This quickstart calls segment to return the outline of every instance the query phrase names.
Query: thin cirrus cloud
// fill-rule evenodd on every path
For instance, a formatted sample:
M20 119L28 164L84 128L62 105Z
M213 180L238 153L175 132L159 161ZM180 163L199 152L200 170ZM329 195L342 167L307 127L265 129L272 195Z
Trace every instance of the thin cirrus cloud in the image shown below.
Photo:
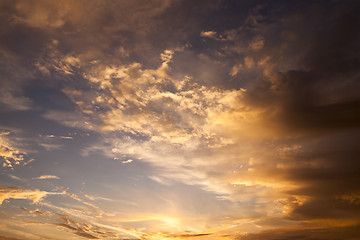
M61 179L57 176L53 175L41 175L41 176L33 178L34 179L40 180L49 179Z
M221 1L146 1L114 1L74 2L65 0L59 2L35 1L0 2L0 20L5 23L0 33L0 72L4 80L0 82L1 129L6 129L0 134L1 184L1 209L13 217L6 224L7 231L0 229L0 235L18 238L36 238L30 225L18 225L23 220L35 228L42 229L40 237L54 239L74 238L167 239L353 239L358 238L359 214L359 107L359 29L358 4L354 1L311 2Z

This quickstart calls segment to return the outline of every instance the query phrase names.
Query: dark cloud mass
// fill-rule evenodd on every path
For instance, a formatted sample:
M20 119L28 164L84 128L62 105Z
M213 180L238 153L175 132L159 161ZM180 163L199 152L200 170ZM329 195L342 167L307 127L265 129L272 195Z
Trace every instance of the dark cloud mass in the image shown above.
M359 39L360 19L355 12L356 9L346 8L338 11L333 9L312 19L316 23L323 21L328 25L323 25L321 29L316 29L307 50L296 69L292 69L275 73L268 78L263 78L254 83L248 96L250 104L258 107L278 110L278 114L273 115L273 121L280 121L287 134L300 135L299 141L306 142L302 152L293 156L294 167L286 170L286 178L292 181L303 183L305 186L290 193L310 197L303 205L296 207L289 216L306 220L315 219L338 218L357 218L359 208L356 200L360 189L358 185L360 173L359 158L359 124L360 120L359 103L360 96L357 90L359 86L360 68ZM304 234L302 238L299 234L298 238L307 239Z
M158 0L144 1L138 0L50 1L0 0L0 239L230 239L251 240L262 239L347 240L360 239L360 24L359 1L306 1Z
M310 240L320 240L327 239L338 240L357 239L358 237L359 226L353 226L351 227L340 227L325 229L312 229L290 230L274 230L266 231L256 234L250 234L246 236L238 238L241 240L249 240L266 239L270 240L287 239L291 240L295 239Z

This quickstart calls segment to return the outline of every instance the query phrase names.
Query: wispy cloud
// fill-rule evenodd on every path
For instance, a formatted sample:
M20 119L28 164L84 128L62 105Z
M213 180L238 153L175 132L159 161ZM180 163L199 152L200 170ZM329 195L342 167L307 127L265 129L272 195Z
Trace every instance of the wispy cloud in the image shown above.
M44 212L38 209L32 210L30 210L24 207L19 208L21 209L27 212L27 213L41 215L49 216L53 215L52 213L47 211L48 212Z
M27 180L22 178L21 178L12 174L8 174L9 177L16 180L24 182Z
M61 179L57 176L53 175L43 175L38 177L32 178L35 179L41 180L48 179Z
M39 203L41 200L49 195L60 195L65 193L53 192L41 191L36 189L36 190L25 189L14 187L5 187L1 186L0 189L0 206L4 201L8 199L25 199L32 200L33 203Z
M133 162L133 160L131 159L126 160L122 161L123 164L125 164Z

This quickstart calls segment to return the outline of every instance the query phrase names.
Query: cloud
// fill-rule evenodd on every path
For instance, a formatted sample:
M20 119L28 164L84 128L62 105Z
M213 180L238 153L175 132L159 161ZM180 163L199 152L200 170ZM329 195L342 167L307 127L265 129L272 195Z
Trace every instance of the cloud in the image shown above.
M53 175L44 175L40 176L32 179L44 180L45 179L61 179L57 176Z
M55 224L56 226L67 229L72 230L73 234L77 235L91 239L108 238L128 238L143 239L147 235L142 232L132 228L128 227L115 226L98 222L98 218L88 214L89 212L85 212L80 213L74 209L64 208L44 203L44 205L53 209L62 212L58 214L60 216L59 223Z
M17 11L17 15L13 22L20 23L25 23L33 27L57 28L62 26L64 23L64 18L68 10L67 7L69 7L68 4L64 5L60 5L49 4L45 1L41 1L41 4L38 3L36 4L23 3L19 2L15 5Z
M175 171L171 174L191 184L211 184L205 180L208 176L202 172L204 165L208 165L209 159L204 151L197 156L193 156L191 161L187 160L184 153L190 156L201 148L212 149L212 154L219 155L222 150L233 145L239 139L234 132L242 132L242 139L251 138L257 135L256 131L265 132L258 128L257 120L258 113L246 108L241 101L246 90L228 90L200 85L190 78L176 79L168 75L169 65L174 51L166 51L162 56L163 63L156 69L145 69L138 63L122 66L103 66L94 68L85 76L97 94L86 95L90 92L73 91L69 88L66 92L73 101L79 103L79 109L88 116L88 125L111 140L112 148L103 149L112 158L119 154L126 154L130 156ZM57 120L67 125L78 124L78 118L74 119L74 123L63 122L58 116ZM93 149L102 149L101 145L97 144ZM117 132L122 134L115 137L109 137ZM143 138L140 142L135 137ZM87 98L87 96L94 96L94 98ZM102 114L95 114L96 110ZM216 160L213 164L219 164Z
M230 110L231 104L241 97L242 91L226 91L208 88L191 83L189 79L177 80L173 79L167 74L168 64L172 57L173 52L168 51L166 57L162 55L163 62L159 68L142 70L140 64L136 63L127 66L94 68L88 76L89 83L98 89L95 98L86 99L82 98L85 93L68 90L67 93L72 100L78 103L83 115L88 114L88 126L94 129L100 129L105 132L114 131L123 131L133 134L142 134L155 142L164 141L182 144L188 141L196 141L202 138L210 138L210 132L200 126L206 124L207 117L222 111ZM56 119L68 125L79 125L78 117L68 123L59 119L57 115L51 119ZM104 112L99 119L94 119L96 111ZM51 113L44 115L49 118Z
M214 31L202 31L200 34L201 37L206 38L210 38L215 40L219 40L221 41L228 40L225 38L220 34Z
M11 174L8 175L8 176L13 179L24 182L27 180L25 179L21 178Z
M0 31L0 60L5 63L0 70L6 81L1 82L1 103L15 115L27 109L31 114L41 114L42 120L60 129L56 122L68 127L91 131L97 136L90 145L73 145L77 149L85 146L81 151L121 159L117 164L134 162L127 167L149 166L150 183L175 194L181 186L197 189L190 201L196 202L199 194L205 192L216 199L216 210L207 212L201 208L177 206L180 198L164 197L179 214L207 216L209 225L215 222L237 224L254 231L268 227L264 222L279 218L294 223L308 222L312 227L301 229L275 229L243 236L239 239L314 238L323 239L349 232L348 238L354 237L354 229L350 225L359 222L360 209L359 202L359 128L359 18L354 4L347 2L282 4L257 2L250 9L245 3L246 14L232 13L234 3L175 1L121 2L106 1L89 4L82 2L40 2L28 3L5 3L8 13L0 14L1 21L9 24ZM37 103L27 87L35 82L60 91L69 102L66 109L57 109L51 104L40 107L40 111L31 111ZM25 162L26 152L13 143L10 133L2 133L0 152L3 166L13 167ZM6 199L29 199L37 203L51 193L47 191L4 188L1 203ZM102 238L86 221L66 221L59 226L85 238ZM135 230L94 222L90 224L120 232L128 231L138 237L145 236ZM206 231L193 231L194 233L167 234L163 237L205 237ZM66 193L73 199L94 209L99 207L72 194ZM70 135L48 135L48 140L61 139L73 139ZM40 143L45 149L58 149L59 145ZM35 179L58 179L58 176L44 175ZM281 226L285 223L280 221L270 227ZM220 19L213 16L225 16Z
M4 236L0 236L1 239L6 240L21 240L17 238L8 237Z
M100 208L95 205L82 199L78 197L74 194L70 193L69 192L65 190L64 193L65 194L66 194L73 199L74 199L81 203L96 209L97 209Z
M0 158L2 161L2 167L5 167L12 168L16 165L24 164L24 156L28 154L27 153L18 149L15 148L9 138L10 132L1 132L0 135Z
M45 212L38 210L40 209L30 210L24 207L19 208L31 214L43 215L47 216L51 216L53 214L50 212Z
M18 94L13 92L11 89L4 89L4 87L1 91L1 93L0 102L6 105L6 107L7 107L12 110L18 110L22 111L31 109L31 101L27 98L18 96Z
M36 190L25 189L14 187L7 187L1 186L0 189L0 205L2 205L5 200L10 199L25 199L32 200L34 204L38 203L44 198L49 195L57 195L62 194L64 193L51 192Z
M264 44L264 38L261 36L256 36L253 40L253 41L249 43L249 48L253 50L257 51L263 48Z
M297 198L299 196L305 197L300 204L295 204L288 213L290 218L299 220L324 219L328 220L335 219L346 221L359 221L354 213L358 213L359 209L356 201L359 188L352 183L358 181L358 171L353 169L358 167L356 160L359 156L358 147L358 134L359 130L358 119L359 115L357 107L360 96L352 90L357 84L359 58L353 54L358 51L359 34L352 26L359 26L360 20L352 10L347 9L346 14L339 12L331 16L326 14L317 16L331 19L328 31L317 32L311 42L302 43L307 51L303 51L303 58L297 62L298 67L294 69L287 69L270 74L249 85L244 98L252 107L269 110L269 114L263 117L272 122L282 122L277 126L278 132L278 142L292 143L302 147L288 151L278 152L277 159L271 158L275 166L262 167L263 171L261 175L266 179L271 179L275 174L281 178L277 182L289 181L298 184L298 187L286 192ZM326 234L311 233L310 236L320 236L319 239L326 239ZM282 132L291 138L281 138ZM259 170L261 164L267 163L260 161ZM285 59L290 57L284 54Z
M73 139L73 137L67 136L60 136L61 139Z
M347 240L354 239L358 237L359 226L357 224L356 226L342 227L331 227L326 229L322 228L315 228L293 229L280 229L268 230L260 232L261 233L250 234L238 237L237 239L242 240L251 240L266 239L270 240L281 239L302 239L306 240L317 239L321 240L330 239L338 239L338 240L342 239Z
M129 159L121 162L124 164L125 164L133 162L133 160L131 159Z
M202 31L200 34L200 36L204 37L208 37L212 38L216 36L216 32L214 31Z
M250 69L254 67L255 63L253 59L250 57L245 57L244 62L246 67Z
M235 65L234 65L230 73L231 76L236 76L243 67L244 66L240 63Z
M104 111L100 132L109 136L116 131L126 134L111 141L113 153L125 154L167 169L152 179L167 183L171 178L188 184L198 185L207 190L226 195L233 201L249 202L250 207L254 198L264 200L253 209L261 212L263 217L266 213L298 220L329 219L357 220L353 213L358 212L357 198L359 189L353 182L358 182L357 159L359 118L358 109L359 96L356 91L359 59L355 53L358 45L358 30L349 26L358 25L359 20L352 11L349 15L337 15L327 31L316 33L311 41L302 43L305 50L298 54L304 59L297 59L295 65L290 53L296 49L296 44L289 46L282 42L277 45L269 39L270 46L252 47L261 56L248 54L244 59L244 67L256 71L257 61L264 71L258 73L260 77L250 83L245 91L228 90L199 84L192 78L176 79L169 76L171 64L167 63L154 69L144 68L138 63L93 69L90 81L108 94L100 95L97 103ZM235 185L232 190L228 185L229 181ZM232 73L237 76L240 70L236 69ZM272 51L280 51L280 56L275 55ZM161 60L169 60L169 54ZM290 36L284 33L284 39Z

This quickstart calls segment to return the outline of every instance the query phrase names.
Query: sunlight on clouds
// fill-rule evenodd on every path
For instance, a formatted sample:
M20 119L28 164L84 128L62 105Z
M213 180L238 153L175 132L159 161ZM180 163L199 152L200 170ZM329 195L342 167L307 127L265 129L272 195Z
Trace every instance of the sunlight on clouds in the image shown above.
M121 66L96 66L90 69L84 76L97 92L91 93L68 89L64 91L79 107L89 120L89 126L93 126L94 130L110 135L115 132L122 132L130 135L107 138L110 147L98 145L91 147L86 151L96 151L100 150L112 158L117 158L117 154L127 155L131 158L138 159L166 169L167 170L150 177L156 182L167 185L169 181L176 180L187 184L200 186L207 191L214 192L224 197L225 199L251 201L236 193L240 189L250 192L257 191L257 187L251 188L246 184L238 184L237 191L231 186L235 183L247 182L254 186L270 187L279 190L286 186L290 190L293 186L280 182L276 183L266 183L266 176L262 182L254 183L252 179L260 176L251 172L254 168L250 167L243 177L233 177L234 174L222 169L227 164L235 166L246 162L252 153L247 149L264 148L263 144L256 141L274 138L277 128L269 128L268 123L264 122L264 117L267 113L262 109L253 109L246 104L243 99L246 89L232 90L224 90L219 88L202 86L189 77L178 80L168 75L169 65L175 51L166 50L161 56L162 64L156 69L145 69L138 63ZM271 202L277 197L276 193L263 205L271 209ZM246 58L247 67L253 67L254 59ZM212 177L210 172L222 172L222 177ZM141 136L143 140L139 141L130 136ZM227 151L227 157L223 156L223 151ZM268 153L275 154L275 150Z
M200 34L200 36L204 37L208 37L212 38L216 36L216 32L214 31L202 31Z
M41 180L48 179L61 179L57 176L53 175L43 175L38 177L32 178L35 179Z
M80 239L215 239L249 240L266 239L358 239L360 226L359 155L360 132L359 95L359 17L357 5L350 1L302 1L295 4L287 1L175 0L144 0L54 1L39 0L35 1L0 1L0 74L2 78L0 82L0 238L72 240Z
M252 40L254 41L250 42L249 47L251 49L257 51L263 48L264 44L264 38L261 36L257 36Z
M49 195L54 195L65 194L63 193L51 192L36 190L23 189L14 187L0 187L0 206L5 200L10 199L27 199L32 200L34 204L39 202L44 198Z
M90 100L95 104L83 104L79 105L83 111L90 111L95 105L106 112L101 118L104 124L101 126L104 131L122 131L129 132L133 134L144 134L152 139L152 141L179 144L185 144L190 141L192 144L198 142L202 139L208 139L220 137L213 134L212 129L208 129L211 120L207 117L214 114L219 116L226 111L230 111L241 97L243 90L239 90L227 91L219 89L210 89L204 86L189 82L188 79L180 80L176 80L167 75L167 64L171 59L173 51L166 50L162 56L163 64L157 69L141 69L141 65L137 63L128 66L112 67L108 67L86 75L92 83L97 84L100 88L95 99ZM71 91L67 92L76 101L76 95L73 95Z
M1 165L3 166L1 167L6 167L13 168L15 165L26 164L26 162L24 162L24 155L28 154L13 147L10 141L7 136L11 133L9 132L1 132L0 135L0 158L2 161Z
M300 147L276 143L278 137L282 135L281 127L278 123L268 120L278 113L276 108L257 108L250 106L245 98L247 90L242 88L229 90L202 85L190 76L178 79L169 75L174 55L182 49L166 50L160 55L161 63L158 68L144 68L139 62L123 65L90 65L82 74L89 85L90 92L69 87L62 91L77 105L80 111L67 114L53 111L45 113L45 117L58 121L68 126L74 126L95 131L103 136L103 142L99 142L83 150L86 155L93 152L100 152L113 159L122 159L121 163L131 163L133 158L137 161L149 163L157 169L149 178L155 182L164 186L170 186L178 182L197 187L202 191L213 193L217 202L231 202L237 207L210 214L215 217L225 217L232 211L242 211L240 218L257 216L265 219L269 216L284 217L300 204L300 199L285 192L297 189L302 185L287 180L281 171L285 170L285 165L294 164L284 160L300 151ZM188 213L182 212L173 218L160 219L153 216L149 223L154 228L152 221L162 221L156 224L161 230L172 229L176 232L181 232L187 229L197 233L209 230L209 226L217 227L216 219L209 221L207 225L188 224L173 219L189 219ZM245 56L245 68L255 68L255 59ZM257 229L255 223L249 224L241 223L249 232ZM80 62L73 60L78 58L74 56L69 61L82 67ZM264 59L261 67L265 68L268 60ZM233 69L236 76L241 69ZM280 174L273 177L275 170ZM164 212L169 216L172 211ZM290 200L289 196L298 200Z
M253 58L249 57L245 57L244 60L245 66L249 69L253 68L255 66L255 62L254 62Z
M244 66L240 63L238 64L237 64L233 66L231 71L230 74L230 75L234 77L235 76L238 74L243 67Z

